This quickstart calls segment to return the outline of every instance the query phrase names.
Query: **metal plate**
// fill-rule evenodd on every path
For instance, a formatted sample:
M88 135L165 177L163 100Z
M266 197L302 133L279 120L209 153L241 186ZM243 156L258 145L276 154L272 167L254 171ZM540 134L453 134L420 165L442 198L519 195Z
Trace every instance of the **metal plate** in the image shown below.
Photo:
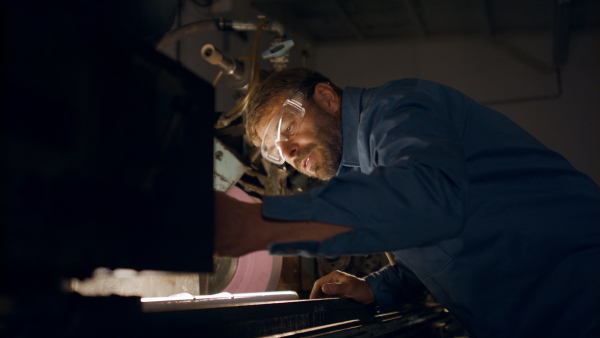
M215 294L223 291L230 283L236 271L238 264L238 258L213 258L214 266L214 272L209 274L204 274L207 276L201 276L200 282L201 294ZM203 282L207 281L206 292L204 293Z

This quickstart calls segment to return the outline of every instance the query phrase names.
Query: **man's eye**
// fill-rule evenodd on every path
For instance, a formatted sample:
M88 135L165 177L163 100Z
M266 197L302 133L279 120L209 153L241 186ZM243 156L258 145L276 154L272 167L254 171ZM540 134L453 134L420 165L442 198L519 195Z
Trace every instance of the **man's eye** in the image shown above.
M288 134L292 132L294 130L295 124L293 121L292 123L288 124L285 130L285 133Z

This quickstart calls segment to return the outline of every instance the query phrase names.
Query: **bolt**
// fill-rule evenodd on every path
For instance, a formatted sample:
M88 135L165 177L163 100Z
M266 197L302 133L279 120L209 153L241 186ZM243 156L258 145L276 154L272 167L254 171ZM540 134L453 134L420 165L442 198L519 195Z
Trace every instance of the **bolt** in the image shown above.
M215 154L215 158L220 161L222 160L223 156L223 152L221 151L217 151Z

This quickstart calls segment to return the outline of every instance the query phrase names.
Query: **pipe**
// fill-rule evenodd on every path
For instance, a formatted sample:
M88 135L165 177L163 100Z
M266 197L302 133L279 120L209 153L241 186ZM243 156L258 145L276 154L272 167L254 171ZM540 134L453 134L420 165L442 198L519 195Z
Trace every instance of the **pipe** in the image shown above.
M264 24L262 17L259 17L259 21L256 29L256 33L253 45L252 55L250 61L250 81L247 93L237 105L231 110L226 113L222 113L215 125L215 129L220 129L225 127L240 116L241 116L246 108L250 98L258 85L260 77L260 70L257 62L259 45L260 43L260 38Z
M242 64L231 60L224 56L222 52L217 49L211 44L207 44L201 48L201 56L208 62L219 67L223 73L231 77L236 80L242 80L244 77L244 68Z
M219 29L222 30L248 31L256 31L258 26L258 22L248 21L226 20L221 18L218 23ZM262 30L267 32L274 33L278 37L284 37L286 33L284 26L280 23L276 21L272 21L270 22L264 22Z
M156 46L156 49L161 49L170 44L180 40L188 36L204 32L215 31L227 31L231 30L238 31L257 31L259 23L247 21L228 20L221 18L219 19L209 19L197 21L177 28L166 33ZM281 23L274 21L263 23L261 29L275 34L278 37L285 37L286 32L284 27Z
M208 19L191 23L170 31L166 33L156 46L156 49L161 49L170 44L180 40L190 35L197 34L202 32L217 31L218 29L218 21L214 19Z

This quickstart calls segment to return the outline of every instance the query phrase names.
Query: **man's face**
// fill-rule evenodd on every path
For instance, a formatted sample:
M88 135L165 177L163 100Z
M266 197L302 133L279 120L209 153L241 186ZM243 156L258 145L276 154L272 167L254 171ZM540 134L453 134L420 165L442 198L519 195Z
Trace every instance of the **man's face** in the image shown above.
M342 136L341 119L329 113L310 100L305 100L304 106L306 114L298 132L293 138L280 144L283 154L287 162L300 172L306 175L323 180L328 180L335 176L340 165L342 150ZM282 105L276 105L277 108Z

